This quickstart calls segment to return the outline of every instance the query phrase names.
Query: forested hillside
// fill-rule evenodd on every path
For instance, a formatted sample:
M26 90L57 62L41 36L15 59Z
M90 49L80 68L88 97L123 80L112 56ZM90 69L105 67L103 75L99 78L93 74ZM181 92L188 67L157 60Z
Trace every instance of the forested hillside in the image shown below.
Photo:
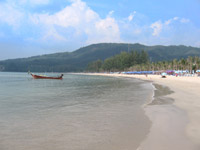
M154 62L166 60L172 60L175 58L177 59L186 58L189 56L200 56L200 48L191 47L183 46L147 46L139 44L130 44L108 43L102 43L100 44L95 44L84 47L72 52L68 52L51 54L31 57L27 58L14 59L2 61L0 61L0 71L11 71L26 72L29 70L33 72L71 72L82 71L86 69L87 65L91 62L98 60L105 60L105 59L113 56L122 52L128 52L135 51L139 52L144 51L148 53L150 61Z

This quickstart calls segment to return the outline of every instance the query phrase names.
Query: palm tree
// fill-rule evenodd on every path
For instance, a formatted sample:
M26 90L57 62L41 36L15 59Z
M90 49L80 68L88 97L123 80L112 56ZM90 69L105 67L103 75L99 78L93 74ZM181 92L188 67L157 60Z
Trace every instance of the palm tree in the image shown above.
M194 63L196 67L196 71L197 69L198 71L199 67L200 60L198 56L195 56L194 59Z
M186 63L184 58L183 58L180 60L181 70L184 70L184 67Z
M193 61L193 57L191 56L190 55L187 59L189 72L192 73L192 69Z
M178 64L177 66L178 62L177 59L174 59L173 62L173 70L178 70L178 66L177 68Z

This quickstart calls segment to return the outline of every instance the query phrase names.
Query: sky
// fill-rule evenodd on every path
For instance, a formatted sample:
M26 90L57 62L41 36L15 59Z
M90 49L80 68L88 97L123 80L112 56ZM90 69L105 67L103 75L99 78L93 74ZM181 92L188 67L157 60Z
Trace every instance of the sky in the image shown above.
M27 57L38 55L60 52L73 51L79 48L92 44L105 42L108 43L139 43L147 45L182 45L200 47L200 0L97 0L16 0L0 0L0 60Z

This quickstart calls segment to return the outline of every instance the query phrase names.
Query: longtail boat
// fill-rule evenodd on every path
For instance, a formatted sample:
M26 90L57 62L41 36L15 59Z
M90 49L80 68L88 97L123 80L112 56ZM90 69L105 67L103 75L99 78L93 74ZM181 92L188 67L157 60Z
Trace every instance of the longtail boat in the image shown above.
M63 79L63 74L61 74L61 75L56 77L43 75L37 75L30 73L33 78L36 79Z

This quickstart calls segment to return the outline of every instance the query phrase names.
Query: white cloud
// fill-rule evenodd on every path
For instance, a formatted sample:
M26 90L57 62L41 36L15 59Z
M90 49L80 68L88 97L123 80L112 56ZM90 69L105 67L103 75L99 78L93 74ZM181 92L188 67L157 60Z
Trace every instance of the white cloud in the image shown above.
M171 19L170 19L166 21L165 20L165 25L169 25L170 24L174 21L180 20L179 19L179 17L175 17Z
M146 43L149 45L161 44L166 45L180 45L180 44L184 45L188 45L199 46L198 39L200 32L199 28L188 19L176 17L172 18L162 22L161 20L157 21L152 24L151 24L150 28L153 29L153 33L151 30L151 35L153 36L148 36L148 35L144 38L139 39L142 41L147 41Z
M153 31L152 35L155 36L159 36L162 31L163 30L167 30L165 29L169 28L169 26L172 26L172 28L177 27L176 25L172 25L172 23L187 23L191 20L188 19L176 17L169 19L165 21L164 22L163 24L161 20L160 22L160 20L153 23L153 25L152 23L150 27L154 30Z
M114 18L108 17L105 19L100 20L95 23L95 28L89 31L88 34L88 38L87 42L88 44L102 42L119 42L120 40L120 34L118 25L115 20Z
M35 14L31 16L31 19L34 23L39 24L52 25L56 25L64 27L76 27L87 22L88 23L94 20L96 20L97 17L98 19L98 14L97 14L89 8L87 7L85 3L80 1L81 0L77 0L69 6L66 7L62 10L52 15L46 14Z
M178 17L174 17L173 20L178 20L180 18Z
M68 40L66 38L58 34L58 33L54 28L49 28L47 33L46 31L46 34L40 39L43 41L49 41L56 40L65 42Z
M109 17L108 18L101 20L97 22L96 23L95 28L96 26L97 31L102 32L100 31L104 31L108 33L109 33L110 30L116 32L118 32L118 26L116 24L114 19Z
M157 44L184 44L199 45L198 38L200 33L188 18L173 17L166 20L160 20L153 22L150 21L149 17L134 11L125 18L118 19L114 18L113 12L112 10L103 18L96 12L89 7L86 3L81 0L68 0L70 4L61 10L54 13L33 13L25 8L28 6L33 5L35 8L39 5L44 5L50 3L50 0L8 0L5 2L0 3L0 24L6 24L16 29L14 35L15 35L17 30L21 37L22 41L26 41L32 43L37 43L34 45L52 45L52 47L55 45L64 45L63 48L67 45L76 45L76 48L88 44L103 42L134 42L145 43L150 45ZM3 39L9 29L0 29L0 37ZM78 46L77 42L83 44ZM26 30L30 28L30 31Z
M6 23L11 26L15 28L17 28L20 24L21 20L23 19L24 15L21 11L18 10L14 4L3 3L1 4L0 2L0 11L1 9L0 18L0 22L5 23Z
M15 29L21 26L22 22L27 22L26 18L28 13L27 12L24 5L42 5L47 4L51 1L49 0L7 0L7 1L0 3L0 23L5 23L11 26Z
M158 21L156 22L150 25L152 26L150 26L153 30L153 31L152 35L155 36L159 36L159 35L162 30L163 25L161 21Z
M110 11L108 15L105 19L100 18L98 14L88 7L86 3L81 1L82 0L73 0L73 2L71 5L67 6L62 10L56 13L51 15L47 14L35 14L31 16L30 15L30 20L37 25L42 26L48 27L48 30L46 31L46 35L43 35L47 38L48 35L56 37L59 37L57 40L64 39L60 36L62 35L58 36L58 33L56 30L55 26L59 26L67 29L68 28L72 28L77 32L74 34L82 35L86 34L88 38L86 42L90 43L93 41L98 42L102 41L102 39L111 41L111 40L115 41L120 39L119 34L119 29L117 24L114 18L111 17L113 11ZM53 33L57 33L57 34L52 34L48 33L51 32L54 31ZM49 30L50 27L50 32Z
M175 17L171 19L170 19L166 21L165 20L165 25L168 25L174 22L175 21L177 21L183 23L189 23L191 21L189 19L183 18Z
M114 11L113 10L109 12L107 17L111 17L113 15Z
M165 21L165 25L169 25L172 21L170 18L169 20Z
M129 15L128 20L128 21L132 21L136 13L136 11L135 11Z
M190 22L190 20L185 18L183 18L179 21L182 23L186 23Z

